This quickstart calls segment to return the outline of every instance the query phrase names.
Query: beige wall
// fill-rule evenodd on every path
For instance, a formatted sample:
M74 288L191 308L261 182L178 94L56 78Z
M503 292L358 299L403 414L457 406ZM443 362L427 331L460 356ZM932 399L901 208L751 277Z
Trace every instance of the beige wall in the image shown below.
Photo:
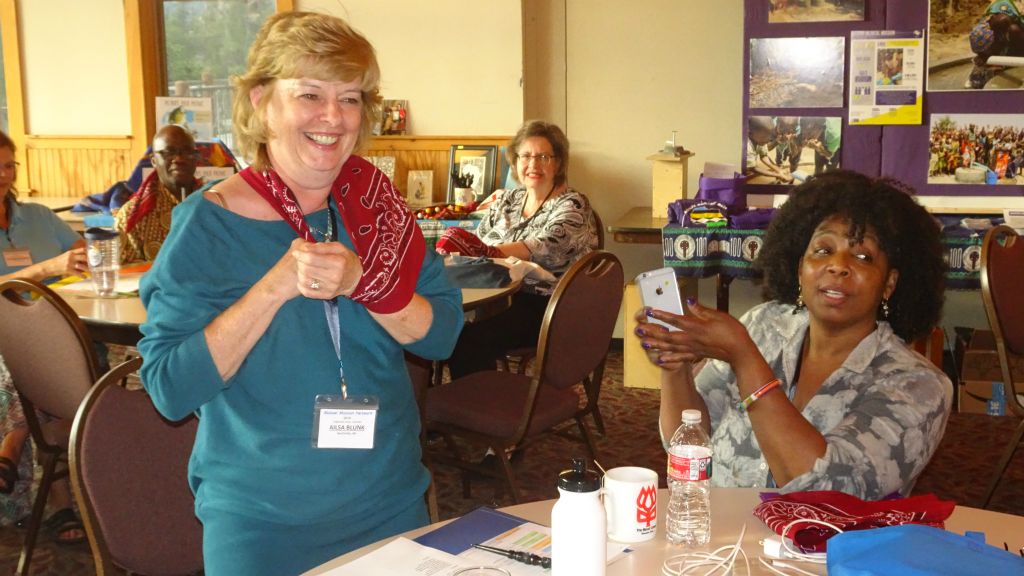
M32 135L131 135L124 10L122 0L23 0L18 3L26 114L26 131Z
M708 161L740 163L742 68L742 2L650 0L625 4L614 0L525 0L524 13L527 102L535 106L526 113L558 119L561 115L572 145L570 183L588 195L606 223L613 222L631 207L651 205L651 164L644 158L660 149L675 129L678 143L697 153L690 160L689 189L695 192L701 165ZM616 244L609 236L607 246L625 262L627 277L662 264L658 247ZM564 63L558 62L560 38L543 38L547 34L564 36ZM554 58L539 64L537 51L549 50ZM564 84L564 104L551 89Z
M523 108L521 12L519 0L391 0L297 0L296 9L322 12L345 18L375 45L382 70L382 91L385 98L409 100L409 133L428 135L496 135L512 133L521 121Z

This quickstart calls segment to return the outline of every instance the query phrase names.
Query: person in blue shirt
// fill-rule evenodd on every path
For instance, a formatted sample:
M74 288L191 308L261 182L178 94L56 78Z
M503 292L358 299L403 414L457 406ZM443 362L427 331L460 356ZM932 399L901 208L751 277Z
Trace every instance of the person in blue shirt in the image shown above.
M248 70L237 79L234 109L236 143L252 165L201 194L192 194L175 209L170 231L139 292L148 312L138 349L145 360L140 376L158 411L173 420L196 412L200 423L188 469L197 515L203 526L204 572L209 576L298 574L360 546L427 523L424 498L430 475L421 462L419 412L403 357L406 351L429 360L448 357L463 323L460 291L448 282L440 256L428 250L416 221L389 180L369 162L353 153L367 143L381 104L378 64L371 44L339 18L316 13L288 12L269 17L250 48Z
M0 264L0 282L15 278L25 278L47 283L62 276L81 273L87 269L84 239L46 207L40 204L18 202L15 184L18 165L15 159L16 146L9 136L0 131L0 228L3 232L0 238L3 260ZM29 432L11 378L0 378L0 398L6 397L0 417L3 439L0 443L0 494L12 495L0 504L0 523L12 523L28 513L28 504L31 498L32 463L28 453L23 452ZM58 543L72 543L84 541L85 536L82 526L71 508L70 492L66 480L59 480L51 490L50 504L57 510L46 523Z
M16 277L44 281L55 279L63 275L77 274L87 269L84 239L56 216L50 209L40 204L19 203L14 185L16 179L18 164L15 159L15 143L5 134L0 131L0 228L4 232L0 239L0 248L3 252L3 260L0 264L0 281Z

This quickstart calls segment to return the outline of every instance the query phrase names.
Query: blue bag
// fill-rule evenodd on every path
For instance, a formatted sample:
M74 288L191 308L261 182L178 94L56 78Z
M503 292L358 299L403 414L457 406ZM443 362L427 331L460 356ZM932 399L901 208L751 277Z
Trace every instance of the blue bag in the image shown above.
M906 524L865 530L848 531L834 536L828 540L827 555L828 575L833 576L871 576L875 575L928 576L982 576L1024 574L1024 560L1016 554L986 544L982 540L923 525Z

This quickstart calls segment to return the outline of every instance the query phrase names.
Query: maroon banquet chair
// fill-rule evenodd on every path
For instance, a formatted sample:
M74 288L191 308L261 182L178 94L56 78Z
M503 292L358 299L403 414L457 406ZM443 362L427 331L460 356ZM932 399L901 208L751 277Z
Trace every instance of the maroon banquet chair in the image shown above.
M441 434L449 451L434 450L429 457L432 462L451 465L506 481L515 502L520 502L520 494L509 458L511 449L520 450L553 433L583 442L591 458L595 458L595 448L584 418L596 409L600 381L584 386L582 395L576 386L585 382L605 360L623 296L623 269L618 259L609 252L593 251L577 261L559 280L546 309L537 346L536 370L530 375L500 370L476 372L444 385L426 390L426 427ZM457 440L491 449L497 455L498 469L464 459ZM468 491L468 473L463 473L464 490ZM573 426L578 429L578 435L572 433Z
M98 360L88 331L77 315L61 297L45 286L33 280L16 278L0 283L0 346L20 400L42 474L27 527L17 573L24 575L28 573L50 491L54 481L68 476L68 428L81 401L98 377Z
M126 572L154 576L179 576L202 573L202 526L194 513L194 498L188 484L187 469L199 421L193 416L179 422L169 422L158 413L145 390L130 390L124 387L127 377L142 367L142 358L134 358L115 367L100 379L82 402L72 428L70 455L72 486L93 555L97 576Z
M1024 242L1012 227L1001 225L989 230L983 241L981 259L981 289L986 313L994 336L1006 394L1006 403L1012 415L1021 419L1005 447L979 507L985 508L989 506L993 496L1024 436L1024 404L1021 399L1024 389L1024 383L1018 384L1015 380L1010 361L1024 355L1024 303L1019 292L1024 284Z

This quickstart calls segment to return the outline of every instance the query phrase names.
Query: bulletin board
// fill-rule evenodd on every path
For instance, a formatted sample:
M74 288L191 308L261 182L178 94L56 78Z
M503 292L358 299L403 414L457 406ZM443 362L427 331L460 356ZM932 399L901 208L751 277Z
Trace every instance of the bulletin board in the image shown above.
M849 80L845 81L842 106L805 108L751 108L748 95L751 78L750 63L750 38L845 37L844 71L849 69L851 31L861 30L924 30L927 51L929 0L864 0L863 20L812 22L769 22L770 0L745 0L743 130L744 152L747 142L747 117L752 116L842 116L841 167L874 176L893 177L913 187L926 205L957 206L1004 204L1008 207L1024 206L1024 185L1004 185L928 184L931 114L1024 114L1024 90L927 91L923 94L922 125L848 125ZM746 187L749 194L786 194L788 186L767 184ZM788 0L792 4L804 0ZM1017 182L1024 182L1024 178L1018 177Z

